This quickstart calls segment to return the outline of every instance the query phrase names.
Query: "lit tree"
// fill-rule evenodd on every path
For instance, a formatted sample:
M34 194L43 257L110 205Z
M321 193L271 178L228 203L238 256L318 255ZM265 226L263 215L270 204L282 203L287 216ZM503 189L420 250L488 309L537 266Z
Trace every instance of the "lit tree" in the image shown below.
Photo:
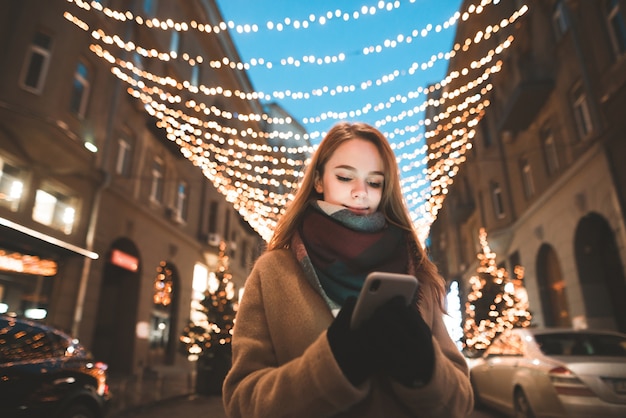
M219 246L218 267L214 278L204 293L204 297L196 307L196 314L184 330L180 338L181 348L191 361L197 360L197 379L196 392L206 394L221 394L221 384L231 365L231 340L236 310L234 298L235 290L231 275L228 271L228 258L225 254L226 245L223 241Z
M495 337L506 329L529 326L531 319L526 291L523 285L524 270L522 266L514 266L515 278L509 279L507 272L504 268L499 268L496 264L496 254L489 248L486 230L481 227L479 236L482 252L477 255L480 262L476 275L470 278L469 282L471 287L465 306L466 316L464 326L465 348L471 352L480 352L489 346Z

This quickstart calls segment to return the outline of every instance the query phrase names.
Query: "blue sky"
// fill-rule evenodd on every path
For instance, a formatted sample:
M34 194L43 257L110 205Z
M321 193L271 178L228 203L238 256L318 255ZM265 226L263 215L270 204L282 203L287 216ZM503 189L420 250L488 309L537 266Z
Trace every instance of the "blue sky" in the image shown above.
M286 0L261 1L255 0L217 0L224 19L239 24L256 24L260 28L254 33L239 33L235 30L230 31L243 61L248 62L254 58L262 58L275 64L271 70L259 65L247 70L255 90L270 94L275 91L290 91L310 92L317 88L355 85L357 91L332 95L327 94L309 99L274 99L306 127L309 132L326 131L336 120L329 120L319 123L303 123L306 119L329 111L340 112L362 109L369 104L387 103L391 97L403 97L445 77L448 61L439 58L432 67L409 76L407 70L414 64L428 62L432 56L450 51L454 37L455 25L436 33L435 26L445 24L460 8L461 0L405 0L393 2L379 2L375 0L345 1L318 0L313 2ZM369 113L353 117L373 124L386 116L399 114L402 109L409 109L424 101L425 95L421 94L415 99L408 100L405 105L395 104L388 110ZM345 61L328 64L303 64L299 67L278 64L281 59L289 57L300 59L305 56L335 56L344 53ZM398 40L398 36L411 36L414 30L421 32L431 24L432 28L425 37L420 34L409 43L402 41L394 48L382 48L382 52L365 55L362 51L366 46L384 45L385 40ZM309 27L296 29L292 23L281 31L267 29L266 22L284 23L286 18L292 22L309 20ZM399 75L393 81L363 90L360 86L362 82L378 80L396 70ZM404 126L415 122L416 118L423 119L422 114L395 124L386 124L381 130L390 130L392 126ZM326 16L329 11L334 16L322 25L317 18L313 23L308 16ZM362 6L375 9L375 13L362 13ZM341 10L341 18L334 17L337 9ZM343 20L344 13L349 13L349 21ZM359 18L354 18L354 11L359 11ZM394 5L390 11L388 5Z
M323 135L339 119L329 118L316 123L315 118L330 112L348 115L350 111L362 112L342 119L363 121L378 127L387 137L395 148L411 216L423 235L430 228L430 217L424 204L423 194L429 189L424 167L425 157L423 118L425 113L418 107L427 101L422 89L445 78L448 62L445 56L452 49L457 20L455 16L463 0L404 0L398 1L354 0L334 1L326 0L306 1L284 0L263 1L243 0L216 0L225 21L235 24L230 32L243 62L261 59L274 64L271 70L262 65L253 66L247 71L254 89L267 95L287 91L307 93L326 87L330 90L354 86L354 91L317 95L308 99L272 98L308 130L313 145L318 144ZM294 58L335 56L344 55L345 59L336 63L324 64L280 65L281 59ZM235 27L246 24L259 26L257 32L239 33ZM283 31L267 29L267 22L284 23ZM363 48L381 46L379 53L364 54ZM296 29L293 22L308 21L309 27ZM390 74L396 74L391 81L376 85ZM321 25L319 16L333 16ZM371 82L372 86L363 89L361 84ZM395 41L396 47L388 47L389 41ZM386 107L373 111L381 103ZM410 69L416 66L417 70L411 74ZM420 67L430 61L430 66Z

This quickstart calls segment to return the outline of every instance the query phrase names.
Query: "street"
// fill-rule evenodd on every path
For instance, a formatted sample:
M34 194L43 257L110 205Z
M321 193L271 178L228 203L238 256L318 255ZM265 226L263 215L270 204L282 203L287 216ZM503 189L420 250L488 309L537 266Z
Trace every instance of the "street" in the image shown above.
M184 416L189 417L227 418L222 403L221 397L217 396L210 396L192 395L188 396L174 398L146 406L134 408L111 415L106 418L163 418L180 417Z
M181 397L126 411L113 415L107 418L163 418L180 417L184 416L188 417L227 418L223 408L221 398L216 396L197 396ZM490 411L481 410L475 411L467 418L505 418L504 415L494 413Z

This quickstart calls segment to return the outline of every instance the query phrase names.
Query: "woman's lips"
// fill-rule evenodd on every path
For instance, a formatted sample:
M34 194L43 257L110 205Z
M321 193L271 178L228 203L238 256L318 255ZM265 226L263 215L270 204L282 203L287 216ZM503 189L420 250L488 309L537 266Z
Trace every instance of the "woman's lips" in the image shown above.
M350 210L352 212L358 215L364 215L368 214L368 208L357 208L346 206L346 208Z

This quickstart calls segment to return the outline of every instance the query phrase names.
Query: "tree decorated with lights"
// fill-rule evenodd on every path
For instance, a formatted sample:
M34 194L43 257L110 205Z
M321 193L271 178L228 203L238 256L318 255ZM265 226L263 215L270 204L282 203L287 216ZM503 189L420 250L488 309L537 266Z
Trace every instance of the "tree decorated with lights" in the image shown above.
M514 278L509 278L506 269L496 266L496 254L492 252L489 246L485 229L481 227L479 236L482 252L477 255L480 263L477 269L477 274L471 277L469 281L471 287L465 306L466 317L464 327L465 348L471 352L479 352L485 349L490 345L494 338L507 329L530 326L531 314L528 309L528 299L523 283L524 271L522 266L514 266Z
M231 340L236 310L234 285L228 269L228 258L225 254L226 243L220 242L218 258L218 266L214 278L204 293L204 297L196 306L196 315L185 328L180 338L182 351L192 361L197 361L198 372L196 389L198 393L211 394L221 394L221 384L231 364Z

